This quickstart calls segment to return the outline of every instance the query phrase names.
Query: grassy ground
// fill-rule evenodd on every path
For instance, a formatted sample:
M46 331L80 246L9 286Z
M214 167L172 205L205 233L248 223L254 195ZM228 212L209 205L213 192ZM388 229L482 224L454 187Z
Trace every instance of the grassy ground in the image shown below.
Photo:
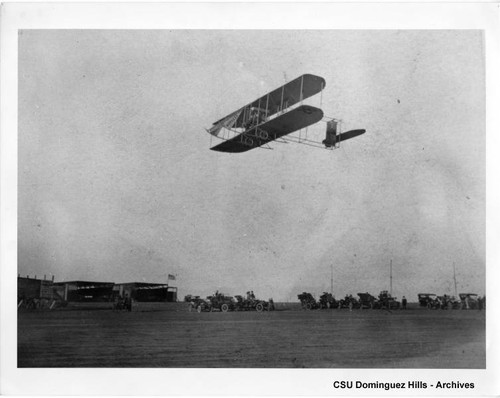
M404 311L363 310L279 311L258 313L254 312L203 313L189 312L183 303L164 306L138 306L131 312L118 312L105 309L99 310L24 311L18 315L18 367L185 367L208 368L212 367L291 368L295 367L316 368L485 368L485 311L438 311L415 309Z

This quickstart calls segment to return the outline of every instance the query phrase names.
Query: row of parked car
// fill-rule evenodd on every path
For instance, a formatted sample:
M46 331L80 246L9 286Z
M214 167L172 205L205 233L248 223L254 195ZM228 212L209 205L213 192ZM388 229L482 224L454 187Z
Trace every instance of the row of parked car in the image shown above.
M347 308L352 309L395 309L406 308L406 300L404 296L401 302L384 290L376 297L368 293L358 293L356 298L351 295L346 295L344 299L336 300L332 294L324 292L317 301L311 293L304 292L298 295L302 308L307 310L336 308L337 309ZM419 306L431 309L484 309L486 306L486 297L481 297L477 294L473 293L460 293L458 298L446 295L440 296L429 293L418 293Z
M326 309L333 308L340 309L344 308L353 309L399 309L402 305L402 303L396 300L396 297L392 297L387 291L381 291L378 297L376 297L368 293L359 293L357 294L359 298L356 298L351 295L346 295L344 299L336 300L331 293L324 292L317 302L311 293L304 292L297 297L300 301L303 309L309 310L318 309ZM407 302L403 301L403 306L405 306Z
M482 297L474 293L460 293L458 298L444 294L446 295L439 296L435 294L427 293L418 293L419 305L422 307L426 307L430 309L484 309L486 306L486 296Z
M214 295L208 296L205 300L199 296L187 295L184 300L189 303L189 311L205 312L222 311L220 312L237 311L255 311L259 312L266 311L271 311L275 309L273 299L271 298L267 301L255 298L254 292L247 292L246 296L239 295L231 296L226 295L217 291Z

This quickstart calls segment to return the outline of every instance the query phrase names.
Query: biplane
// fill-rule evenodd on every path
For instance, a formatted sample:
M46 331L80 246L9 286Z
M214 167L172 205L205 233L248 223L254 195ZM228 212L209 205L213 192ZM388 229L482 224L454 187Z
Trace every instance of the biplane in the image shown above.
M269 142L292 142L329 149L337 148L342 141L364 134L365 130L352 130L342 133L340 127L340 120L325 116L320 108L304 103L309 98L322 92L326 84L325 80L321 77L310 74L305 74L270 92L221 119L213 123L212 127L207 132L223 141L209 149L216 151L238 153L257 148L273 149L269 146ZM307 136L307 128L321 121L326 122L325 139L321 141ZM306 129L306 135L292 136L291 134Z

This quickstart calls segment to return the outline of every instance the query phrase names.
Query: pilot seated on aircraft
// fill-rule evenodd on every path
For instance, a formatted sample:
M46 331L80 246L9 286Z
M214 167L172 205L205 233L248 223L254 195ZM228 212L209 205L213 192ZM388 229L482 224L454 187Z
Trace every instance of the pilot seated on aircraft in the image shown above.
M264 117L263 113L259 111L259 109L252 107L250 111L250 115L248 120L245 125L245 128L248 129L258 125L264 121Z

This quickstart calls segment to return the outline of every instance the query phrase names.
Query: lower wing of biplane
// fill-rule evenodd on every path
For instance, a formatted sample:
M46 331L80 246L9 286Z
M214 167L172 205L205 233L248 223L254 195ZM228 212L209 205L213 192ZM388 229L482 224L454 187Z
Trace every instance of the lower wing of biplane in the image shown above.
M246 130L246 131L211 148L213 151L228 152L244 152L257 147L260 147L270 142L320 121L323 117L323 113L321 109L306 105L302 105L273 119Z

